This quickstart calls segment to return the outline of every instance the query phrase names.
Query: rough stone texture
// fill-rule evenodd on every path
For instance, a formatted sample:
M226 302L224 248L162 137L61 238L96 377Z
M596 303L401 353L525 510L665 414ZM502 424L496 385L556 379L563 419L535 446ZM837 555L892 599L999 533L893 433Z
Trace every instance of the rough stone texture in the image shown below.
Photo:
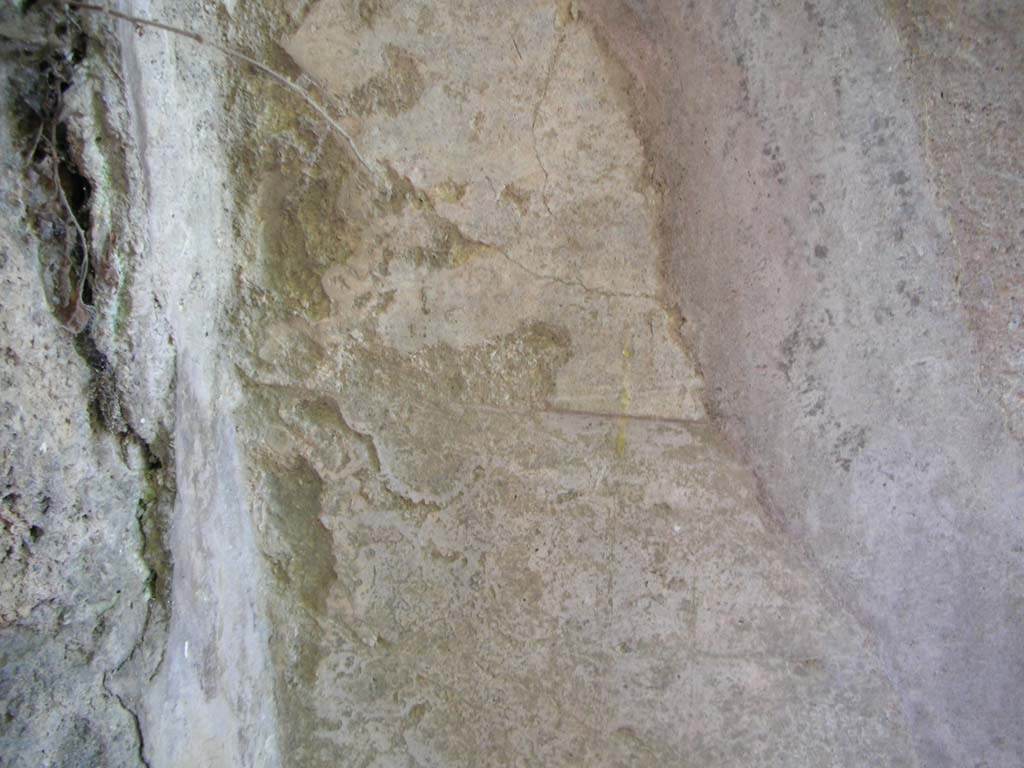
M1017 702L1024 693L1020 413L1020 271L1019 148L1021 18L1011 2L959 12L933 3L667 3L654 0L208 3L155 0L125 10L204 35L202 39L82 11L90 41L64 115L77 162L92 184L88 233L95 260L94 321L75 345L45 305L46 233L21 234L46 184L5 183L3 281L3 382L5 486L0 764L483 766L527 765L856 766L1019 766L1024 754ZM253 56L263 71L216 46Z
M140 744L120 672L146 655L138 647L149 616L149 571L142 557L142 521L148 506L157 504L145 456L137 444L100 426L103 383L79 355L72 340L49 310L40 275L48 244L30 234L27 225L36 190L19 182L28 146L6 113L0 124L0 148L5 186L0 205L0 417L3 421L0 456L0 765L13 766L129 765L137 760ZM25 72L6 59L0 67L4 107L13 99L11 78L25 77Z

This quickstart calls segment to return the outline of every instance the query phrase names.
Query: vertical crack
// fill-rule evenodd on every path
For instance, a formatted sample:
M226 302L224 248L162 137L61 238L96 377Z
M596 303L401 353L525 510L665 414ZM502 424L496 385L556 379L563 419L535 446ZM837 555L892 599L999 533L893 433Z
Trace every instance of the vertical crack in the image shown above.
M104 672L102 682L104 690L108 695L117 702L120 707L129 717L133 724L136 739L137 749L137 756L140 764L146 768L151 768L150 764L145 755L145 743L140 718L134 709L130 707L124 698L110 687L108 680L109 672Z
M554 217L549 205L547 191L549 183L549 173L541 157L537 135L537 124L541 108L546 100L555 69L565 38L564 34L559 34L556 41L547 65L543 82L538 100L533 109L531 124L532 145L535 158L540 168L544 178L541 194L543 204L549 216Z

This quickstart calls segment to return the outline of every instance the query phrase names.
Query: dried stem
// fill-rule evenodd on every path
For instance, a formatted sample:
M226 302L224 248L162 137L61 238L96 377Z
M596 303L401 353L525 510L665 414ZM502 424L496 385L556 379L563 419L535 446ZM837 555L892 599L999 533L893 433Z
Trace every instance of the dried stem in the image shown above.
M69 6L84 11L104 14L111 17L142 26L161 30L191 40L196 43L216 50L227 57L244 63L254 68L297 95L344 139L359 162L372 176L377 177L376 173L360 152L351 136L303 86L259 61L243 53L207 39L197 33L168 24L128 14L104 6L71 1Z

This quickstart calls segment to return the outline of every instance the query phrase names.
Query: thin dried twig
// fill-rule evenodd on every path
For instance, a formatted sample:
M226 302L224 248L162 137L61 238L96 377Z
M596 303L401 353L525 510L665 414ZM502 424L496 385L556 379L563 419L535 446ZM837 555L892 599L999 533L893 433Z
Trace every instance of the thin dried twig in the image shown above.
M377 174L360 152L351 136L312 95L307 89L290 78L246 54L205 38L197 33L165 23L128 14L104 6L71 1L69 6L79 10L104 14L111 17L142 26L161 30L191 40L199 45L208 47L218 51L227 57L247 64L297 95L333 129L345 140L353 154L364 168L373 176Z
M30 149L26 155L27 161L31 162L36 155L40 143L43 137L44 125L44 121L41 119L39 125L35 133L33 141Z

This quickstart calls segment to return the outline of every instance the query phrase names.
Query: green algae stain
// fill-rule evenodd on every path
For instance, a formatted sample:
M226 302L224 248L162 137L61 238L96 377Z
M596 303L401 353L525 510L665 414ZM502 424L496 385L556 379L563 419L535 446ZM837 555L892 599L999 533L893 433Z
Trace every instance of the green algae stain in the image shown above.
M426 82L414 57L408 52L393 45L388 45L384 55L388 68L382 73L372 76L363 84L356 88L349 100L350 108L357 114L366 116L382 112L390 117L394 117L413 108L419 100L426 89Z
M322 319L330 313L330 301L322 286L322 276L330 266L348 261L360 234L342 208L350 178L350 170L335 140L329 139L324 142L314 165L297 168L297 157L267 173L261 185L260 205L256 216L261 228L261 262L266 288L274 293L281 308L296 312L311 320Z
M303 606L315 615L323 615L326 609L327 596L337 577L332 535L320 520L323 483L313 466L303 457L297 456L288 464L273 464L268 465L267 483L270 501L270 520L275 533L288 549L278 575L286 588L294 590Z

